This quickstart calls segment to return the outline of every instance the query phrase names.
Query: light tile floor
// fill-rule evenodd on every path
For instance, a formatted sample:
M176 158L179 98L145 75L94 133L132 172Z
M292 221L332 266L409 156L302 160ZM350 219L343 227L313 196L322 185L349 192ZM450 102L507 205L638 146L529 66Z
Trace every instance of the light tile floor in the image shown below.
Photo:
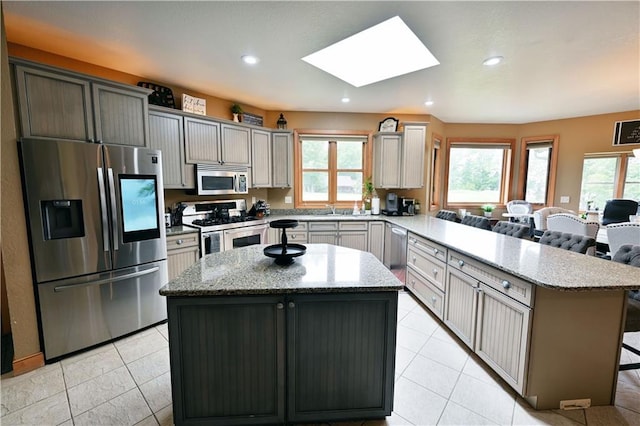
M584 410L562 411L535 411L455 338L407 292L400 292L399 304L394 413L384 421L374 421L339 423L344 426L425 425L640 425L640 370L620 372L615 406L595 407ZM172 425L172 419L167 325L163 324L17 377L3 376L0 382L2 393L0 422L4 425ZM640 347L640 333L627 333L625 341ZM639 358L623 350L622 362L630 362Z

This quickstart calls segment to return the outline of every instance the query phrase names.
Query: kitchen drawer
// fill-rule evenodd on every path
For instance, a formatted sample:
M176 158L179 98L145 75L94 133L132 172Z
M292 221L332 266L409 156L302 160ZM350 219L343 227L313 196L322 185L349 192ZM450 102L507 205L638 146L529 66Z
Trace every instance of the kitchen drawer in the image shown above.
M444 293L434 286L426 279L418 273L410 268L407 268L406 284L412 293L416 295L423 303L426 307L432 311L439 319L443 320Z
M329 221L325 222L321 221L312 221L308 223L308 230L311 231L337 231L338 229L338 222L336 221Z
M339 230L344 231L368 231L368 222L364 221L340 221L339 224Z
M447 249L443 246L426 239L413 233L409 233L408 238L408 247L412 249L412 247L438 259L443 262L447 262Z
M445 272L446 264L438 259L426 254L421 250L409 245L407 253L407 266L414 269L425 277L429 279L429 281L441 290L445 291Z
M305 231L298 231L298 228L293 228L296 230L287 230L287 235L288 243L292 243L303 244L308 242L308 233Z
M198 232L194 233L190 233L175 235L167 236L166 241L167 251L189 248L187 247L200 246L200 236Z
M534 285L519 279L509 274L487 266L466 256L453 251L449 251L448 267L452 267L464 272L475 279L490 286L501 293L506 295L528 306L532 306L533 298Z
M298 226L294 228L292 228L292 230L299 231L305 231L305 233L308 229L308 222L300 222L299 220L298 225Z

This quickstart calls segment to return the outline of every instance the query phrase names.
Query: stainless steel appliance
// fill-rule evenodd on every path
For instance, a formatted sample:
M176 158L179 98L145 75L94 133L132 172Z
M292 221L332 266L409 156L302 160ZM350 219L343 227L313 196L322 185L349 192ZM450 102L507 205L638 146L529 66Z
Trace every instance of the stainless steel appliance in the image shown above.
M385 243L383 260L383 264L392 271L397 278L402 282L405 283L406 268L407 260L407 233L406 229L387 223L385 230Z
M265 219L247 215L245 199L238 200L227 200L200 202L192 202L180 203L185 206L182 216L183 224L200 229L201 243L201 255L214 253L254 244L265 244L268 227Z
M401 211L402 215L408 215L410 216L415 215L415 199L403 198L401 198Z
M19 145L33 269L45 358L49 360L126 334L166 319L166 302L157 292L168 280L166 257L161 152L156 150L75 142L22 139Z
M244 194L248 193L248 187L249 183L248 178L249 174L247 167L233 167L196 164L197 195L216 195L239 194Z
M381 214L391 216L402 215L401 206L402 208L402 198L398 197L396 193L387 193L386 198L385 205L385 209L381 210Z

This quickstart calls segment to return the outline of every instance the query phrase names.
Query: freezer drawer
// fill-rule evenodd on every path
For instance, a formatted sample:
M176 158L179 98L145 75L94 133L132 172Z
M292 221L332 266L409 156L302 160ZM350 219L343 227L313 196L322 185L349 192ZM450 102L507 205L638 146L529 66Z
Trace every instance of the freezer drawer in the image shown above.
M165 298L159 295L159 289L168 282L167 260L147 264L106 273L37 285L38 290L45 358L48 360L113 339L167 319Z

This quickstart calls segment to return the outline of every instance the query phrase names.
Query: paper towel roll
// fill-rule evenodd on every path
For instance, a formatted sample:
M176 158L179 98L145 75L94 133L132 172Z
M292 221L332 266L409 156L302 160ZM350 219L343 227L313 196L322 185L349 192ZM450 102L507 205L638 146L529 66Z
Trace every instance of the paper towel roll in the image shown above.
M380 213L380 199L376 197L377 198L372 198L371 203L371 214L374 215L379 215Z

